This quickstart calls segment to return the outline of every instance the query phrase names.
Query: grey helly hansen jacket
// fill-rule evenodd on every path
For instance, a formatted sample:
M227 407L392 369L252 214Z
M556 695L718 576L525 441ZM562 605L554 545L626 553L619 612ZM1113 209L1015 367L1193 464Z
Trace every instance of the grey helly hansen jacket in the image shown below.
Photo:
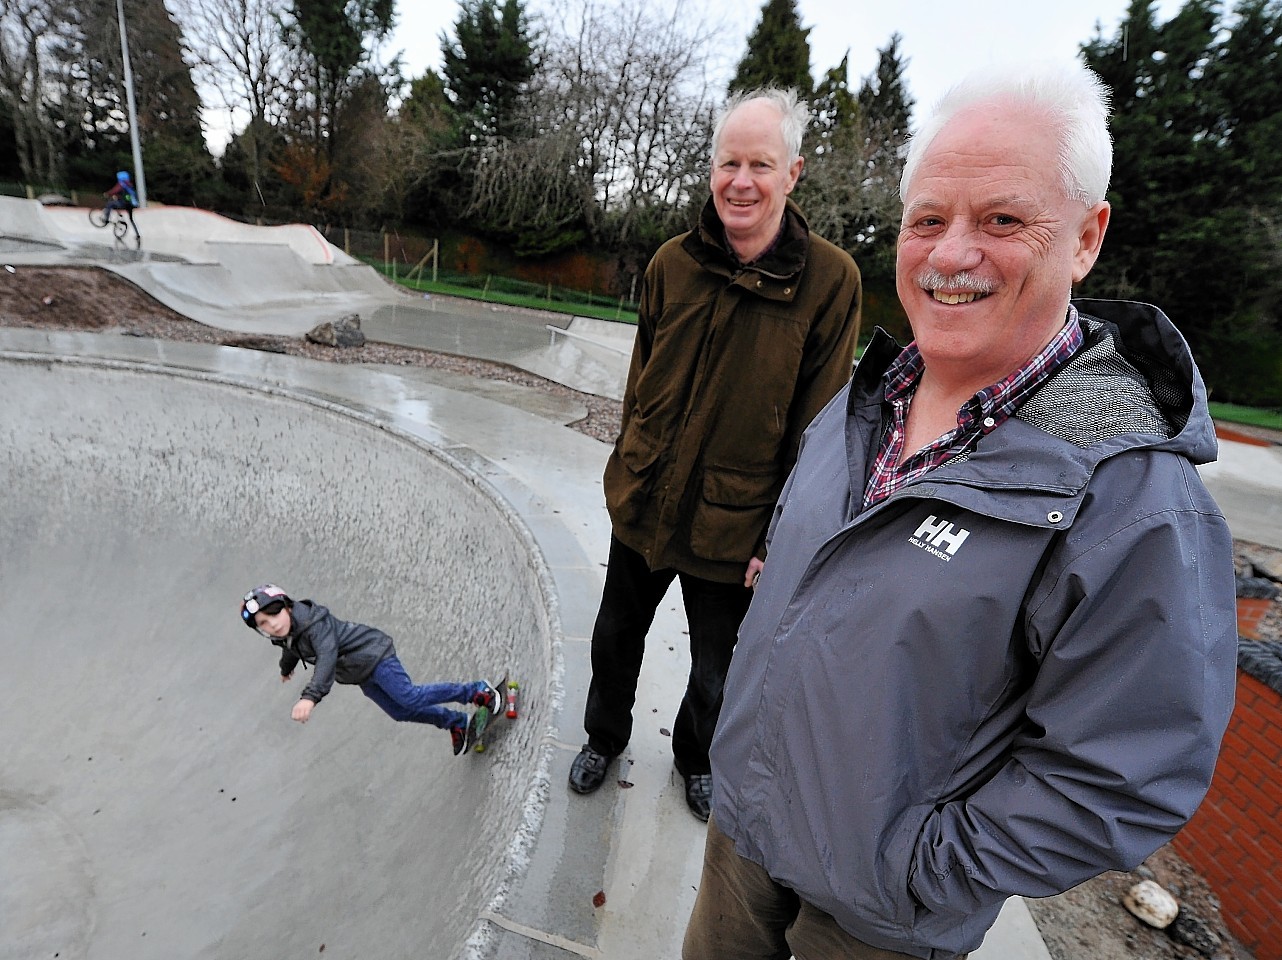
M1194 467L1217 455L1203 384L1183 338L1160 310L1138 303L1082 301L1086 345L1009 420L964 454L871 508L854 516L879 438L883 373L900 348L879 330L850 383L811 424L772 521L766 565L735 651L712 753L715 823L735 841L736 849L866 943L927 959L976 949L1007 896L1053 896L1107 869L1130 869L1179 830L1204 797L1233 702L1237 642L1231 533Z

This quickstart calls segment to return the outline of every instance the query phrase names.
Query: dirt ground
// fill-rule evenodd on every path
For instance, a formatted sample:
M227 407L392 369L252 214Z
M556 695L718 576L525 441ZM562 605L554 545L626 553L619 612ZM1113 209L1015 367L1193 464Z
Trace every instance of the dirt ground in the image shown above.
M512 382L575 399L587 405L589 415L573 427L604 442L612 442L619 426L619 403L584 394L502 364L384 344L367 344L362 348L340 349L313 344L301 338L241 335L218 330L183 318L117 276L94 268L5 268L0 273L0 326L116 332L125 335L210 343L271 351L337 362L419 365ZM1220 960L1253 960L1249 953L1232 939L1222 921L1219 901L1201 877L1168 847L1163 847L1133 873L1108 873L1058 897L1028 903L1054 960L1193 960L1202 956ZM1183 919L1174 930L1158 931L1145 926L1121 906L1122 894L1142 879L1156 879L1180 900ZM1253 434L1271 436L1265 430Z

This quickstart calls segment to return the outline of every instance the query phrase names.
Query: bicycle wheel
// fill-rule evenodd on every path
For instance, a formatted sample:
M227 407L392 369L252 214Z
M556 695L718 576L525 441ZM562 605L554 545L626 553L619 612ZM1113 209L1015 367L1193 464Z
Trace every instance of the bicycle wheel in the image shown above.
M118 240L123 240L128 231L128 224L122 214L112 221L112 228L114 236Z
M109 214L105 214L103 210L95 208L91 208L88 213L89 220L93 226L100 228L105 227L107 223Z

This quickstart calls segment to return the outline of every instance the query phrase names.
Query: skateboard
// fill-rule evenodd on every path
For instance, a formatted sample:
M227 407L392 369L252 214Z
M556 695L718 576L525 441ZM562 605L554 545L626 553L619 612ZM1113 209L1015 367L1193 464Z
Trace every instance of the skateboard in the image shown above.
M494 711L484 706L479 706L473 714L469 724L468 742L475 753L483 753L489 745L495 726L495 722L501 717L514 720L518 715L517 704L518 683L506 673L495 687L504 699L504 703Z

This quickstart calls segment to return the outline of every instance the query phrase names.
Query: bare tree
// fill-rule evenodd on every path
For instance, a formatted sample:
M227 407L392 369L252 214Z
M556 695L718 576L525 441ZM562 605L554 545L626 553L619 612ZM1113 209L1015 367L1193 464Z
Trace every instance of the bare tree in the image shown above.
M601 0L564 0L548 20L565 25L563 33L549 35L535 100L541 104L547 123L563 123L573 128L582 148L581 165L591 179L599 210L617 240L626 242L639 223L657 207L673 211L689 203L696 185L706 177L711 121L716 96L705 70L712 38L711 29L689 18L688 8L678 4L669 8L639 0L606 3Z
M820 235L857 256L861 249L894 234L901 206L896 188L878 173L878 149L859 124L852 130L840 132L806 159L805 176L797 195L811 229Z
M263 180L267 143L289 112L299 62L284 39L287 0L177 0L175 6L196 63L194 68L204 96L221 116L218 122L229 136L239 130L255 183Z
M567 245L584 236L616 248L640 247L645 258L659 242L685 226L691 200L702 195L697 185L706 178L714 86L705 73L712 32L687 18L678 5L669 10L643 0L557 0L541 20L546 26L536 58L539 68L527 91L518 135L483 143L476 151L470 212L496 227L505 225L516 234L544 233L517 245L531 251Z
M520 139L493 139L478 150L473 172L470 210L482 217L489 229L510 236L517 254L530 256L551 253L581 244L586 239L594 207L590 180L580 169L581 144L573 127L565 126L544 131L539 136Z

